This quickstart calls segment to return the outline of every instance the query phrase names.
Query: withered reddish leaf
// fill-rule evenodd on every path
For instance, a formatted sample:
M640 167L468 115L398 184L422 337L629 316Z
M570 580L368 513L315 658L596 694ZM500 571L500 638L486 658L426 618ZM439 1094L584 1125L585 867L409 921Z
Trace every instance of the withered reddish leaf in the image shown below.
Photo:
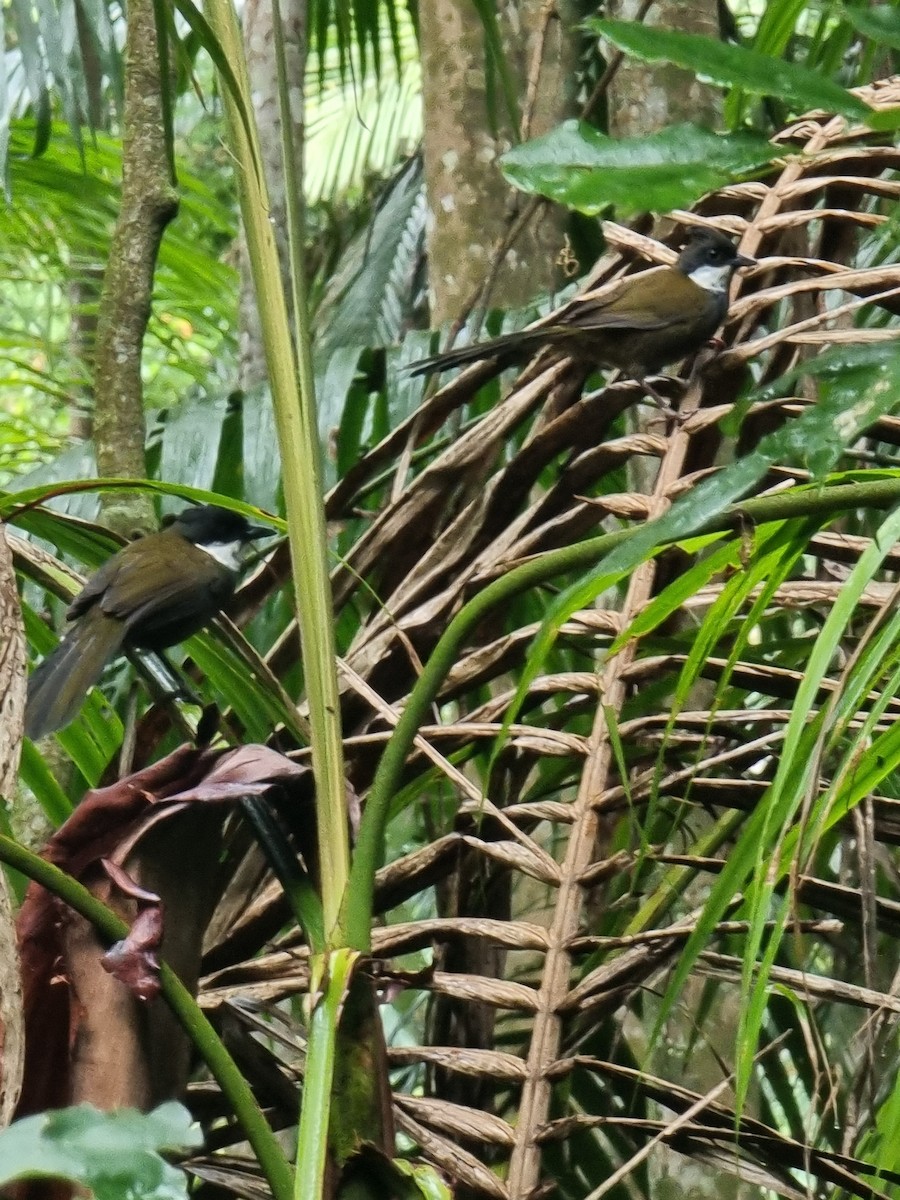
M100 863L108 876L121 892L135 900L150 904L154 904L160 902L157 894L139 886L128 873L111 860L103 858Z
M116 863L124 860L152 828L197 800L231 800L265 791L278 781L305 773L278 753L256 745L225 753L183 746L158 762L107 787L92 791L46 846L44 856L109 901L111 882L124 894L126 906L145 894ZM86 1016L70 981L69 942L72 923L65 907L42 888L31 884L19 913L17 927L22 966L26 1035L26 1068L19 1114L60 1106L70 1101L70 1066ZM155 954L159 941L158 910L143 909L129 938L112 953L105 966L134 993L148 997L158 988ZM92 961L99 965L100 949L91 949ZM80 962L81 975L91 967Z
M105 970L128 987L134 995L143 1000L155 999L160 990L158 954L161 946L163 922L161 905L155 904L142 908L135 920L127 938L113 945L100 961Z
M282 755L263 746L251 745L227 752L203 750L182 746L160 761L107 787L89 792L78 808L50 840L44 852L48 859L78 879L91 863L109 856L146 816L148 807L162 802L182 804L194 801L236 799L243 795L262 794L279 780L303 776L304 770Z
M88 792L79 807L50 840L44 854L51 861L78 879L89 864L109 855L135 823L144 815L149 805L189 788L211 769L220 753L182 746L158 762L107 787Z
M283 755L263 745L246 745L222 754L211 770L195 782L167 798L171 802L214 801L263 794L279 781L299 778L305 775L306 769L294 763Z

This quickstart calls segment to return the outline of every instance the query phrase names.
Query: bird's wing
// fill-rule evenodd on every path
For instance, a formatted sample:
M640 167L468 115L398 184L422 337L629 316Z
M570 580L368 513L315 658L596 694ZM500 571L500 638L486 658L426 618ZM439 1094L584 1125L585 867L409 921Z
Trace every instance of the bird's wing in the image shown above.
M128 631L139 625L144 626L142 633L152 630L155 616L164 614L166 625L192 621L199 616L208 618L211 600L226 600L233 588L233 579L210 555L179 538L172 546L156 544L152 567L152 588L148 588L147 565L140 554L122 554L108 580L99 605L104 614L123 621Z
M82 616L101 599L115 576L119 560L122 550L107 560L89 579L81 591L75 597L67 610L66 616L70 621Z
M682 278L668 268L658 268L625 278L614 285L586 293L572 300L563 313L565 323L581 330L608 328L624 328L650 330L671 324L672 318L671 287L681 285ZM665 278L668 294L665 310L661 310L659 291L662 274ZM693 289L688 280L684 279L690 293Z

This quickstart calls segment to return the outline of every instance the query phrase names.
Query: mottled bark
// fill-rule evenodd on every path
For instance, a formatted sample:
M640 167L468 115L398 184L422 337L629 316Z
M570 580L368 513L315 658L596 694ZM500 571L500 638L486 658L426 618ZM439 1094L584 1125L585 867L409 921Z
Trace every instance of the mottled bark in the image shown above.
M279 107L272 6L268 0L247 0L243 14L243 26L248 72L259 133L261 153L270 198L270 215L280 258L282 281L290 305L286 195L281 144L281 121ZM306 7L302 0L281 0L281 8L288 88L291 111L291 132L296 163L302 163L304 132L304 76L306 53ZM251 388L266 380L266 368L256 297L247 254L242 244L240 253L241 275L239 310L239 384L242 389Z
M4 630L0 643L0 802L8 802L15 793L25 707L25 641L11 557L4 526L0 523L0 629ZM0 1128L6 1127L12 1117L21 1087L24 1058L24 1032L21 985L14 924L12 899L5 873L0 869Z
M626 56L617 70L608 92L609 133L619 137L641 136L675 123L688 121L716 128L721 118L721 90L700 82L694 73L667 63L650 63ZM686 3L682 0L661 0L650 7L644 21L646 25L719 38L719 25L715 0ZM644 0L609 0L609 17L624 20L637 20Z
M104 279L97 335L94 386L95 395L94 436L99 475L142 477L146 474L144 451L145 435L141 365L142 346L150 311L155 264L164 229L177 211L177 194L172 182L163 122L162 81L154 7L151 0L130 0L127 11L122 199ZM101 497L106 523L122 532L153 527L153 509L148 496L111 493Z
M429 212L428 225L429 279L433 324L455 319L480 289L491 268L495 247L508 229L517 196L505 182L496 160L518 140L518 135L537 136L573 114L576 59L575 18L567 4L552 5L540 0L518 0L504 7L499 17L506 59L517 88L519 130L512 129L499 87L495 89L497 125L492 125L488 109L484 31L470 0L425 0L420 6L424 109L424 161ZM558 280L557 262L563 243L563 213L548 213L530 223L507 251L495 281L490 302L501 307L516 307L553 288Z
M93 389L90 382L93 378L98 321L99 301L102 285L103 267L90 256L73 253L70 266L69 299L71 313L69 327L69 349L72 356L83 368L82 381L74 390L69 429L71 439L86 440L92 436Z
M93 431L92 416L94 395L92 386L99 306L104 267L91 246L73 244L70 259L68 293L70 307L69 350L74 360L82 366L82 373L73 392L70 414L70 437L79 440L90 439ZM109 114L103 87L103 68L94 38L86 18L82 0L77 0L74 9L79 48L82 60L85 88L86 118L92 130L109 130Z

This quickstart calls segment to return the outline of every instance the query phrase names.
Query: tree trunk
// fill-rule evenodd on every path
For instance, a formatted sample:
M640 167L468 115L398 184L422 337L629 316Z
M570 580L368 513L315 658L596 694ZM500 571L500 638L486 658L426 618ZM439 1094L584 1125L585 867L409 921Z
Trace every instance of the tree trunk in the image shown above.
M73 245L71 253L68 292L70 310L69 351L82 368L82 374L74 391L70 414L69 434L71 439L83 441L91 438L93 433L92 416L94 397L92 385L100 297L105 266L91 247ZM103 67L85 16L83 3L79 0L74 7L76 27L84 74L86 118L92 130L109 130L109 116L103 89Z
M424 160L428 206L428 250L432 324L458 319L475 300L492 270L495 248L508 230L520 199L504 180L496 159L521 138L539 135L573 114L576 44L572 31L576 22L567 5L555 7L540 0L515 0L499 17L504 56L516 94L515 128L504 99L498 72L487 60L485 32L469 0L426 0L420 7L424 118ZM489 301L503 308L518 307L553 289L558 280L557 260L562 248L566 214L542 208L539 219L532 220L503 257Z
M0 524L0 624L5 632L0 642L0 797L9 798L15 796L25 710L25 641L11 554L4 524ZM5 871L0 870L0 1130L9 1124L20 1093L24 1061L24 1032L21 979L14 925L12 892Z
M688 121L711 127L718 126L721 115L721 91L700 82L694 73L668 63L643 61L625 56L616 70L607 93L609 133L617 137L640 137L672 125ZM647 25L718 37L719 29L716 0L687 5L678 0L664 0L651 5L643 19ZM657 467L649 459L631 459L628 469L629 488L648 493L652 490ZM612 19L639 20L646 7L645 0L610 0L609 14ZM647 431L660 417L645 405L631 410L628 420L638 430ZM664 225L658 232L666 233Z
M649 134L669 125L688 121L715 128L721 119L721 90L699 82L694 73L668 63L652 63L626 57L618 68L608 91L609 134L619 137L629 137ZM644 21L646 25L718 38L720 34L716 0L687 4L680 0L662 0L652 5ZM609 0L609 17L623 20L636 20L644 6L643 0Z
M172 182L163 115L161 73L155 11L151 0L130 0L127 13L122 198L103 286L96 343L94 434L98 472L102 476L145 477L146 470L144 454L145 432L141 370L143 340L149 318L156 260L164 229L177 211L177 195ZM154 527L153 503L148 495L113 492L100 496L106 522L123 533Z

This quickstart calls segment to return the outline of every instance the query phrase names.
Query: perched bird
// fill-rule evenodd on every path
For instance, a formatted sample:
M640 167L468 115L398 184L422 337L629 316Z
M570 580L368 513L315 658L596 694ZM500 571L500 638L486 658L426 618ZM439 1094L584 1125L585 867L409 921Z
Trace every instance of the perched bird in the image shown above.
M435 372L491 357L502 363L514 361L547 345L591 364L618 368L641 384L647 393L666 408L669 404L644 381L646 376L700 348L714 333L727 314L729 282L736 269L755 265L755 260L739 254L731 239L717 230L697 227L690 229L686 243L674 266L655 267L578 296L549 318L530 328L427 358L411 365L412 375Z
M212 505L185 508L167 527L122 547L92 576L66 612L73 625L56 648L36 669L29 681L24 733L33 740L66 725L75 717L90 687L96 683L107 663L125 648L136 647L159 651L176 644L204 627L221 609L235 590L242 548L249 542L272 533L266 527L251 525L243 516Z

